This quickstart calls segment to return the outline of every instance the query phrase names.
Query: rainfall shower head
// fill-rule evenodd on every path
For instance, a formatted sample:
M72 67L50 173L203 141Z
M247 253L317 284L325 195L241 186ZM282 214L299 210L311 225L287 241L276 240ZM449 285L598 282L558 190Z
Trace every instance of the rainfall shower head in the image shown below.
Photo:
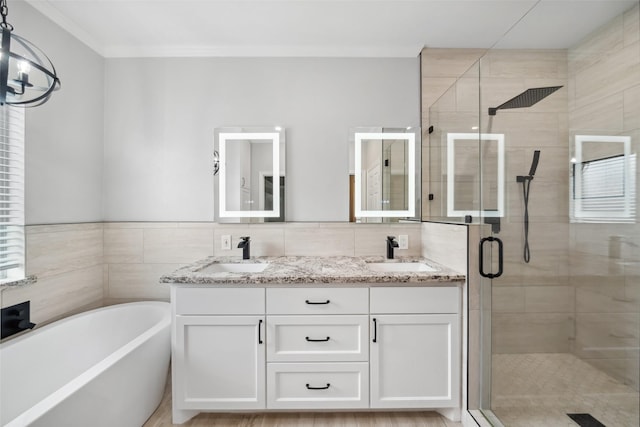
M531 88L500 105L500 106L488 109L488 114L491 116L496 115L497 110L504 109L523 108L532 106L564 86L554 86L552 87Z

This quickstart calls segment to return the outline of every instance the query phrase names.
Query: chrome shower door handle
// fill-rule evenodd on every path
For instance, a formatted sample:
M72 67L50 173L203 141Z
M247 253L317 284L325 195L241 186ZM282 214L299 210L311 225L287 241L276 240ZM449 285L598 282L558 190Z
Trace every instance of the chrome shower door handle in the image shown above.
M496 237L489 236L480 240L479 249L479 272L482 277L490 278L491 279L499 277L503 274L503 263L504 259L503 248L503 244L502 240ZM498 243L498 271L495 273L486 273L484 270L484 243L487 242L494 242L494 241Z

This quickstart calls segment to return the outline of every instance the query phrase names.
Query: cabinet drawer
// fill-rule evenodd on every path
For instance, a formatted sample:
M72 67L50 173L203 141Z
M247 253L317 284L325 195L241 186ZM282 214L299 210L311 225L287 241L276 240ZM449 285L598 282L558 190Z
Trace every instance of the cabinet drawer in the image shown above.
M351 315L347 316L267 316L267 361L297 362L335 361L339 362L354 361L367 361L369 348L368 341L368 315Z
M265 314L265 289L257 288L240 289L236 288L178 288L174 287L172 295L175 305L176 315L208 315L206 314L224 315Z
M267 314L367 314L369 307L368 288L300 288L296 289L286 288L269 288L267 292Z
M458 287L375 287L370 289L371 307L371 314L421 313L459 313L460 300Z
M268 363L267 368L267 409L326 409L367 408L369 401L369 380L368 363Z

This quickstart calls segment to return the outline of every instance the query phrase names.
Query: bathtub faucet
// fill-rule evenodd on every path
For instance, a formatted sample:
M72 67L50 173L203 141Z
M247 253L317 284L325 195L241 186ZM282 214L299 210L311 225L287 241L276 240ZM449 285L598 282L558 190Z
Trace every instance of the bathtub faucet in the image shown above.
M28 329L32 329L37 325L30 321L30 301L27 301L8 307L1 309L1 338L5 338Z
M244 237L240 237L240 241L237 247L243 249L243 259L246 260L250 259L250 238L251 237L248 236Z

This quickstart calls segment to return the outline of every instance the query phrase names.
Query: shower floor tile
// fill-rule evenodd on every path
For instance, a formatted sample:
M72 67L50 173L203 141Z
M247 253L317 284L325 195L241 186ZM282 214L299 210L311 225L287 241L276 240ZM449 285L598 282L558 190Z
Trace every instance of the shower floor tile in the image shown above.
M568 413L589 413L607 427L636 427L640 424L638 392L571 354L542 354L493 354L492 365L493 373L492 382L492 408L495 415L501 420L505 427L538 427L543 426L574 427L578 425L567 416Z

